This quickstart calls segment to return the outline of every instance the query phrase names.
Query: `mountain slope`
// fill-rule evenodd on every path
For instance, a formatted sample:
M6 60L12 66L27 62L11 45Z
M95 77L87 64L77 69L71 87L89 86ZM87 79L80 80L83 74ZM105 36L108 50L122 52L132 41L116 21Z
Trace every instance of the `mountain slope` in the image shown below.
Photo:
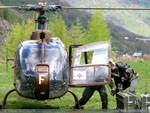
M104 15L106 16L107 20L112 22L117 25L122 27L134 33L148 37L149 37L150 33L150 11L104 11ZM75 7L131 7L129 8L134 7L150 7L150 4L148 4L149 2L146 0L112 0L86 0L86 3L85 0L63 0L66 1L72 6Z
M143 22L145 24L134 24L137 22L133 23L132 21L136 21L133 19L137 17L131 18L133 16L132 14L130 18L130 13L126 12L126 11L121 13L120 11L114 11L116 12L108 11L104 11L108 25L109 30L110 29L112 37L112 44L113 50L121 52L119 53L121 54L128 53L132 54L135 52L141 52L150 54L150 46L141 41L138 41L135 39L136 37L145 38L144 36L148 36L146 34L146 31L148 35L149 34L149 30L147 27L147 26L144 28L138 27L142 25L146 25L144 22L140 20L135 20L138 21L141 23ZM121 2L118 0L114 1L114 0L109 1L109 2L105 0L92 0L92 3L90 0L86 0L86 2L83 0L69 0L71 1L65 0L60 0L62 5L68 6L79 7L99 7L98 5L103 8L105 4L106 6L104 7L109 7L111 2L114 5L110 7L112 7L119 6L120 4L120 7L127 7L127 4L129 4L128 8L134 5L138 6L138 4L136 3L127 2L124 0ZM63 11L59 13L63 15L63 16L67 25L68 29L70 28L71 24L75 23L76 19L76 18L80 18L82 22L82 25L86 28L92 12L88 12L76 10L69 10L67 11ZM12 1L13 0L7 0L7 2L4 0L2 0L0 1L6 5L11 5L11 3L14 2L12 5L20 5L21 2L25 0L16 0ZM55 4L59 1L57 0L52 0L48 2L51 4ZM136 29L140 29L144 30L140 32L137 30L138 33L137 34L133 31L131 31ZM37 1L35 0L30 0L29 3L37 3ZM127 26L133 30L131 30L127 31L126 26ZM125 40L124 37L128 37L130 38L129 40ZM149 16L143 17L144 18L149 18ZM124 18L128 15L128 19ZM129 22L124 22L123 19L127 21ZM145 34L146 35L140 36L143 34ZM140 7L142 6L144 5L140 5ZM115 14L117 13L118 15ZM147 22L149 21L144 21Z

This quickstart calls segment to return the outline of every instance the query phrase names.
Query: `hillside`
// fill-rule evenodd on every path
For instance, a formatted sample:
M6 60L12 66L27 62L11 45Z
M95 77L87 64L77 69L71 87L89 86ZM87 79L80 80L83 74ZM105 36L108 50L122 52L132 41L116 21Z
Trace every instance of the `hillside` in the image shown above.
M104 11L104 15L106 16L107 20L113 22L114 24L122 27L129 31L130 31L136 34L142 35L148 37L149 37L150 31L150 15L150 11ZM63 0L66 1L72 6L75 7L137 7L150 7L150 2L146 0L109 0L111 1L103 0L86 0L86 3L85 0Z
M140 38L145 38L145 36L143 36L138 33L137 34L131 31L129 31L125 28L119 25L112 21L110 21L106 16L106 20L108 24L108 28L110 29L112 37L112 47L114 51L119 51L119 54L125 54L127 53L132 55L135 52L140 52L148 54L150 54L149 48L150 50L150 45L143 42L135 39L135 38L139 37ZM70 25L70 23L77 18L81 18L83 25L85 25L86 28L87 22L89 20L91 13L87 12L87 13L84 11L80 11L82 10L78 11L77 10L75 11L63 11L66 12L62 14L64 14L64 18L66 21L67 25ZM65 2L65 4L63 0L62 5L69 6L71 5L67 4L72 1ZM124 37L129 37L129 40L125 40ZM87 4L89 5L90 3L87 2L85 5ZM75 5L74 5L73 7L79 7ZM85 2L79 2L82 4ZM76 4L76 2L73 3ZM115 16L114 19L115 21ZM71 19L72 21L70 21Z
M108 24L108 28L110 29L112 37L112 47L114 51L119 51L120 54L124 54L127 53L132 54L135 52L141 52L145 53L150 54L150 50L149 52L150 47L149 44L145 44L144 42L136 40L135 38L138 37L143 38L148 37L150 33L150 29L148 24L149 17L148 12L134 11L114 11L116 12L108 11L104 11L105 17L106 15L106 20ZM95 0L91 2L92 1L88 0L86 2L86 4L84 0L69 0L71 1L65 0L60 0L60 3L65 6L82 7L129 7L147 7L149 6L145 5L149 3L144 0L142 0L146 2L132 2L124 0L120 2L120 0L112 0L108 2L105 1L107 0ZM70 29L71 24L75 23L76 18L80 18L85 29L87 27L88 19L89 21L92 12L87 12L79 10L73 10L75 11L68 10L70 11L63 11L59 13L63 15L63 16L67 25L68 29ZM6 5L20 5L25 3L25 2L32 3L37 3L37 0L27 0L24 2L24 0L0 0L0 2ZM59 0L53 0L49 1L49 4L54 4L58 3ZM22 17L23 17L22 14L26 15L27 13L22 12L16 15ZM125 40L124 37L128 37L131 39L129 40ZM141 18L138 18L137 15L140 15ZM143 20L143 19L145 18L145 24ZM135 23L138 21L140 24ZM113 4L112 6L109 4ZM15 13L10 13L13 14ZM134 13L136 14L131 14ZM46 1L48 0L44 0Z

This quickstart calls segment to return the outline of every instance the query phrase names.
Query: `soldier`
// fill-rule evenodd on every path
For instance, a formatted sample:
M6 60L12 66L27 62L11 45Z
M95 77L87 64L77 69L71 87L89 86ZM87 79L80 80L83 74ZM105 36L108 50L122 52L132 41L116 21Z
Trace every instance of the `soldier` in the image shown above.
M96 89L98 91L100 96L101 96L102 105L102 109L107 109L108 105L108 97L106 91L106 89L104 85L99 85L101 86L90 86L86 87L83 93L82 97L79 102L81 106L82 110L83 109L83 105L85 105L91 97L95 91ZM75 105L74 108L78 109L77 105Z
M110 86L111 86L112 90L112 95L113 95L118 92L121 92L127 88L130 87L129 92L135 94L136 87L138 82L138 73L136 72L131 68L130 69L130 65L127 64L122 62L115 63L111 60L110 60L112 76L112 79L113 77L115 82L116 88L114 91L114 83L112 82Z

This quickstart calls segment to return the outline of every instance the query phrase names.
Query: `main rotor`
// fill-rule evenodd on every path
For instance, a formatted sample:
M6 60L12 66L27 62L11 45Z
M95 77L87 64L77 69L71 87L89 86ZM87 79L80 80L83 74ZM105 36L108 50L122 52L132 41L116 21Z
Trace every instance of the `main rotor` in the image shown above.
M4 8L13 8L21 10L30 11L34 11L39 12L39 16L38 16L37 20L35 20L38 24L38 29L45 29L45 24L47 21L47 20L44 14L46 13L44 12L53 12L61 10L61 6L59 5L48 5L41 0L40 0L38 4L39 5L28 4L21 6L0 6L0 10L2 8L6 9Z
M37 20L34 21L38 23L38 29L43 29L41 30L45 29L45 23L48 22L48 21L45 15L44 16L45 12L50 12L54 11L52 12L57 11L61 9L61 6L59 5L47 5L47 4L42 2L42 0L40 0L38 4L39 5L34 5L28 4L24 6L19 7L20 10L31 11L35 11L39 12L39 16L38 16Z

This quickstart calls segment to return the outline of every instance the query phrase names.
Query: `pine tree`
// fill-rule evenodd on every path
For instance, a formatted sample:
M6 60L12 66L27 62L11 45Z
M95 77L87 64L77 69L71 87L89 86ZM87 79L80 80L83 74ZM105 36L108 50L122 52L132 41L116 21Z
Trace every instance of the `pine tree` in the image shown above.
M111 37L109 29L107 28L107 24L104 19L104 16L103 16L101 11L96 11L92 16L89 22L88 23L88 29L86 35L85 34L86 42L84 43L87 43L101 41L111 40Z
M8 21L12 20L11 19L10 14L8 9L4 9L3 12L3 18L7 20Z
M76 25L74 25L72 24L71 28L69 32L69 33L72 38L71 40L71 44L82 44L84 35L84 30L82 25L81 24L80 18L79 20L77 17L76 21Z
M5 44L4 45L0 47L1 48L6 51L8 51L8 56L12 58L14 58L14 55L16 48L18 45L22 40L26 40L30 39L31 34L34 29L34 21L33 21L29 19L25 24L24 20L21 24L18 23L14 24L12 31L10 32L6 38ZM0 56L3 58L6 56L4 55Z
M0 12L0 17L3 17L3 9L1 9Z
M68 49L68 48L70 44L70 39L71 39L68 34L66 24L65 26L65 21L63 19L61 15L58 15L57 12L54 16L53 14L51 18L49 25L50 23L50 30L52 37L58 37L64 42L67 49Z

